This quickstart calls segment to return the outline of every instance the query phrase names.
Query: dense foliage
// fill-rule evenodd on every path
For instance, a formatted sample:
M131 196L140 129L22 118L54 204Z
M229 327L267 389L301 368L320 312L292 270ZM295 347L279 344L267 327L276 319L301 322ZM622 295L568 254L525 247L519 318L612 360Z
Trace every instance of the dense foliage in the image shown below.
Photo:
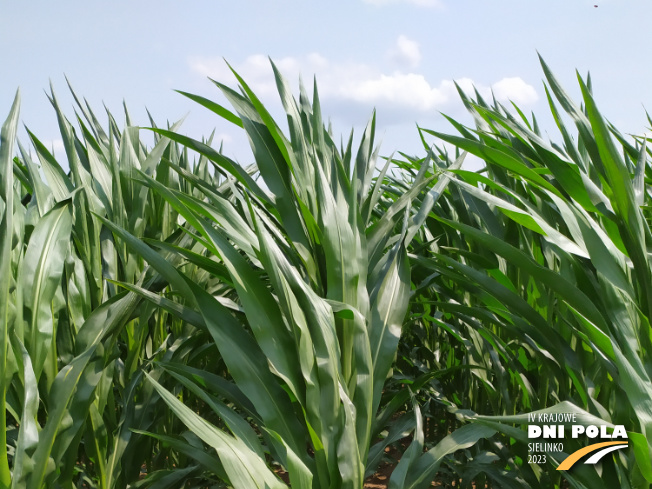
M477 127L470 128L451 120L458 136L420 129L425 155L381 158L374 144L375 114L354 149L353 135L340 145L323 121L317 88L310 99L303 87L297 101L280 73L273 67L288 126L285 132L239 75L239 92L216 82L234 111L197 95L183 94L247 132L255 162L245 167L211 146L211 140L195 140L151 123L155 144L149 149L127 115L123 130L109 112L107 128L78 96L74 127L51 94L68 160L63 166L30 131L30 150L16 141L19 96L2 129L0 145L0 404L5 413L0 430L0 488L270 488L359 489L372 483L394 488L458 487L647 488L652 484L652 306L650 153L644 138L624 136L602 119L591 94L590 81L579 80L584 102L579 107L564 91L543 62L549 106L560 133L560 144L543 137L537 123L518 110L459 92ZM565 440L564 453L548 452L545 462L529 463L526 425L531 412L575 413L581 424L626 425L630 446L604 458L601 465L579 465L568 472L554 470L566 455L582 447L585 440ZM466 153L479 157L485 167L473 172L463 167ZM454 157L439 147L442 141L456 148Z

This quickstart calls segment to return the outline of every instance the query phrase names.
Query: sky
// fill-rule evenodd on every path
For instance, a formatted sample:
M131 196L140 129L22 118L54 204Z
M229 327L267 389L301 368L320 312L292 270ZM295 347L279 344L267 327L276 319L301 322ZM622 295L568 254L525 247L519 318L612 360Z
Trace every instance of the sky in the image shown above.
M467 91L473 87L504 102L513 101L527 113L534 112L552 140L559 140L549 116L538 56L539 52L571 95L579 99L576 69L584 76L590 70L595 98L603 114L623 132L641 134L648 131L645 108L652 108L652 73L647 22L652 16L652 3L648 0L513 0L333 0L329 2L301 1L141 0L101 2L62 0L55 2L42 0L18 1L0 0L0 119L5 119L18 86L21 91L21 122L65 160L56 118L45 93L51 82L68 118L74 118L73 102L65 78L99 115L107 106L120 122L124 121L122 106L124 100L135 124L146 126L148 109L160 127L186 116L180 132L199 139L215 130L215 144L224 143L224 152L246 164L252 158L243 131L174 91L179 90L198 94L228 105L209 77L234 87L236 83L224 59L247 81L281 124L284 120L269 60L273 60L298 94L299 76L310 89L316 76L324 116L332 121L336 136L347 136L352 127L359 135L375 107L382 155L398 151L425 156L416 126L455 133L441 113L470 124L454 86L454 80Z

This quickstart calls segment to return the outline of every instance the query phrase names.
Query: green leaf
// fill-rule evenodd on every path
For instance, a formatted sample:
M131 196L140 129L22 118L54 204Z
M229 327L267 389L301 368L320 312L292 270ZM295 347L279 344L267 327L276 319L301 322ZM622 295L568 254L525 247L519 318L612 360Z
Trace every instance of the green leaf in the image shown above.
M26 252L20 278L20 285L23 289L25 309L28 313L25 334L25 345L31 355L35 374L38 381L45 365L46 357L53 354L54 322L52 310L52 301L60 284L69 247L70 235L72 227L72 216L70 210L70 201L64 201L59 203L40 219L31 236ZM56 374L56 363L47 368L52 379ZM51 358L51 362L56 362L56 358Z
M278 489L288 487L277 479L261 458L242 441L224 433L195 413L164 388L149 375L147 377L163 400L185 425L206 443L215 449L230 480L235 489Z
M0 282L0 373L0 419L0 473L0 486L4 489L8 488L11 481L11 477L8 462L6 442L6 433L7 429L5 412L6 398L11 370L8 356L9 344L10 292L12 272L12 265L14 197L13 168L13 147L16 135L19 112L20 96L17 92L10 112L0 131L0 197L3 209L0 218L0 274L3 278Z
M471 423L463 426L457 429L447 436L431 449L419 457L419 459L415 462L404 486L405 489L424 489L429 486L432 480L439 468L445 456L470 447L482 439L492 437L497 431L489 427Z

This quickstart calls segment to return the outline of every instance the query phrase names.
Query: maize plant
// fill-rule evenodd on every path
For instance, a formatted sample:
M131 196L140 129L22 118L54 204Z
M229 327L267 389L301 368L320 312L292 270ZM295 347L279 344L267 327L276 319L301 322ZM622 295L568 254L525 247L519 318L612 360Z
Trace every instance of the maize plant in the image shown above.
M163 362L157 364L180 383L171 393L152 380L159 394L192 432L217 451L223 471L233 488L277 487L360 488L379 462L383 441L370 452L375 437L384 427L377 418L385 382L391 371L412 289L406 247L427 212L412 214L410 204L415 197L426 190L440 192L447 182L433 173L428 157L412 186L379 213L378 202L384 195L384 180L391 158L377 176L377 152L374 148L375 117L371 119L354 153L351 139L339 149L322 121L317 88L311 102L302 87L299 101L293 98L286 82L274 66L278 90L287 115L288 138L240 76L240 93L216 82L236 112L194 95L189 96L247 132L260 178L255 181L243 167L204 144L164 129L155 132L196 151L211 162L231 182L229 195L177 166L178 175L202 191L202 197L171 189L142 173L138 181L166 200L185 220L183 230L205 249L199 255L167 246L166 253L180 253L189 261L211 273L218 265L226 270L238 308L230 308L170 265L164 256L122 228L104 221L122 240L149 263L186 302L178 313L211 335L230 374L228 393L211 373ZM390 487L422 487L429 484L443 455L494 431L475 427L471 433L462 433L424 456L422 440L418 432L393 475ZM219 427L183 404L177 396L200 398L224 424ZM141 294L164 308L168 302L140 288ZM420 479L409 472L418 465ZM267 466L269 457L279 466Z
M3 372L0 404L3 409L0 450L0 488L70 487L74 484L105 488L120 487L139 479L143 465L151 471L167 466L164 449L160 450L163 462L152 459L152 439L133 436L133 429L161 430L175 419L155 409L158 397L152 387L142 382L144 366L156 357L186 361L212 355L185 342L184 324L175 317L163 314L137 294L123 291L114 284L118 281L137 283L157 291L165 286L155 274L148 273L143 259L115 242L99 218L108 218L142 238L159 238L177 229L177 214L162 200L150 195L148 188L135 185L131 173L141 170L174 188L181 188L165 162L186 166L187 157L165 138L158 138L150 151L138 140L138 131L131 127L121 131L110 112L108 130L103 129L94 113L77 98L80 138L63 114L53 91L49 97L57 115L66 151L68 172L29 130L32 151L16 143L19 103L18 95L2 131L0 182L0 272L3 278L0 295L0 360ZM201 174L207 162L199 162L193 170Z
M272 66L287 124L278 124L238 73L239 91L214 82L234 109L190 93L181 93L247 133L254 163L242 165L212 147L212 138L197 140L178 133L179 124L163 129L150 122L155 144L148 149L126 111L123 130L109 111L106 127L75 93L75 125L66 118L52 90L49 96L59 123L67 161L62 164L31 131L27 148L17 142L18 95L0 134L0 402L3 409L0 450L0 488L267 488L362 489L385 470L387 488L422 489L437 483L444 487L647 488L652 482L652 448L650 208L651 153L643 137L626 137L604 121L592 97L590 80L579 79L584 103L576 105L543 62L549 106L562 138L559 144L546 139L533 116L459 92L477 127L466 127L450 118L459 136L420 129L426 157L379 158L373 116L354 148L353 134L339 145L323 120L316 84L310 98L302 85L297 101L283 76ZM581 425L627 426L628 448L604 458L600 466L579 464L570 471L555 471L568 454L582 446L582 440L565 440L563 451L550 450L530 464L527 426L535 414L573 413ZM467 152L484 161L483 170L468 171L462 165ZM454 158L436 146L441 140L456 147Z
M578 78L584 101L580 107L567 95L543 61L549 105L562 138L560 145L545 139L534 117L530 121L515 105L512 112L499 103L487 104L477 92L475 101L460 90L461 97L477 124L473 129L452 121L460 134L455 136L423 130L424 137L430 134L484 160L485 168L477 172L454 170L448 190L429 215L417 240L422 244L413 255L413 278L418 285L411 330L428 344L416 376L443 369L450 371L450 381L442 374L432 387L435 407L459 413L457 417L502 431L506 435L484 443L483 454L498 463L475 467L501 486L523 484L533 487L648 487L652 482L650 422L652 410L650 302L652 281L650 262L650 152L643 137L627 138L607 124L595 105L589 80ZM579 440L565 440L563 452L547 451L547 464L528 464L527 433L513 425L525 425L529 413L576 413L580 423L627 426L630 450L603 459L600 471L586 464L565 473L554 470L567 455L582 446ZM575 132L566 122L559 105L575 125ZM473 472L473 463L457 470Z

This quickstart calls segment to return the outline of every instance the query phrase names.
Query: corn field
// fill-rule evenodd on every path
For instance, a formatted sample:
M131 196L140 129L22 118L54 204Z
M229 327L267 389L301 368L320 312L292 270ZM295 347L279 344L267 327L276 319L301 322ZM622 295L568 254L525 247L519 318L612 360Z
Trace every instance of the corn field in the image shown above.
M126 112L122 128L110 112L106 125L76 93L74 116L65 115L52 89L49 98L58 119L67 161L61 161L28 129L28 141L18 142L19 94L3 126L0 144L0 386L0 489L80 488L389 489L462 488L649 488L652 484L652 189L651 153L644 136L623 135L601 115L593 98L590 80L577 77L583 100L572 101L542 60L549 109L559 132L553 137L541 132L535 116L458 90L475 128L450 119L452 135L419 127L423 154L382 156L375 140L375 113L360 136L341 139L324 122L317 88L301 87L298 100L278 69L271 64L287 121L277 122L239 74L237 89L214 82L232 108L190 93L180 93L246 133L251 147L250 165L236 162L212 146L212 137L195 139L179 134L179 124L136 128ZM532 440L528 424L569 414L579 426L625 427L628 447L606 455L598 464L578 463L570 470L555 470L570 454L597 440L565 437L562 450L543 448L533 459L531 446ZM465 156L474 154L483 164L479 171L465 169Z

